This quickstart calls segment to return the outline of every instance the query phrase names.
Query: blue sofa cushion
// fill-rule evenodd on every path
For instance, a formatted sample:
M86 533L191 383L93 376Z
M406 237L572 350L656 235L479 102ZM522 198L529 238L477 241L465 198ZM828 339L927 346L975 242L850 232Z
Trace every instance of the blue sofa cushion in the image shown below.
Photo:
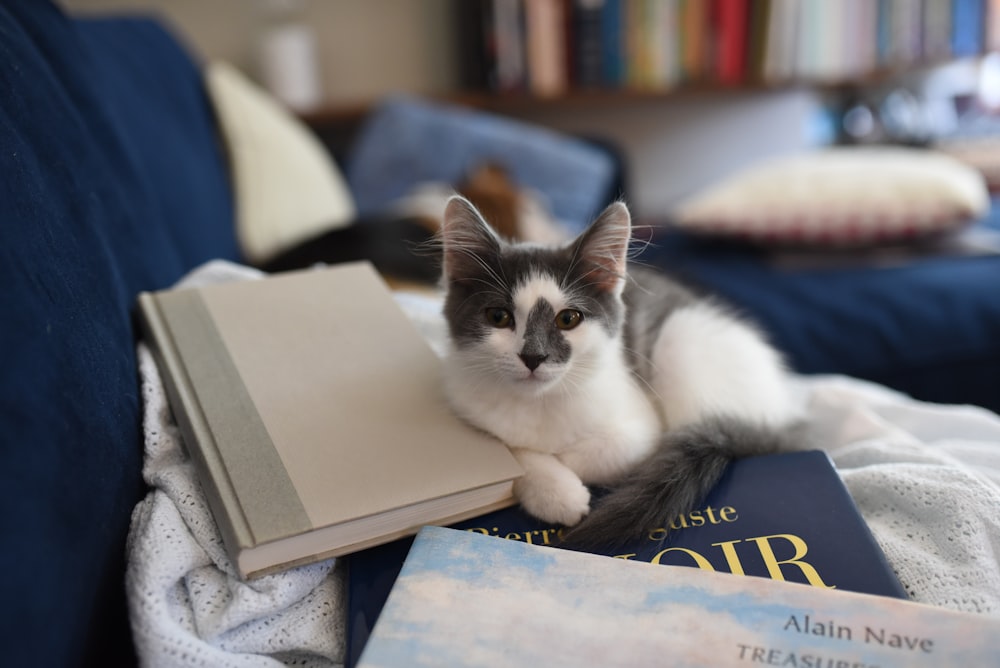
M966 256L951 254L911 254L911 258L888 266L848 260L822 268L790 268L774 262L767 252L740 245L699 240L682 233L660 230L638 259L684 276L691 282L723 297L761 324L799 373L841 373L887 385L924 401L976 404L1000 413L1000 255ZM994 200L992 212L972 227L1000 232L1000 204Z
M140 402L131 311L137 291L166 287L200 262L217 257L239 260L228 176L197 65L159 24L143 19L73 20L47 1L18 1L0 5L0 298L3 381L0 390L3 483L0 487L0 579L3 595L4 664L11 665L121 665L135 660L127 622L123 584L125 540L131 509L142 496Z
M617 184L619 165L607 148L536 126L478 111L397 96L386 100L373 110L349 154L345 171L359 214L363 216L375 216L419 185L434 181L454 185L462 182L486 162L501 165L519 186L532 189L541 195L551 213L579 231L612 199L621 193L610 192Z

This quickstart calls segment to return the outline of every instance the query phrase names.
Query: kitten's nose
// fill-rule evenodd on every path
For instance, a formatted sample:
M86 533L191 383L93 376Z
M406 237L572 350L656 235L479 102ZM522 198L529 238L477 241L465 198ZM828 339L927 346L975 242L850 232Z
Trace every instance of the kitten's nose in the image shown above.
M527 354L523 353L518 355L522 361L529 370L534 371L543 362L547 359L548 355Z

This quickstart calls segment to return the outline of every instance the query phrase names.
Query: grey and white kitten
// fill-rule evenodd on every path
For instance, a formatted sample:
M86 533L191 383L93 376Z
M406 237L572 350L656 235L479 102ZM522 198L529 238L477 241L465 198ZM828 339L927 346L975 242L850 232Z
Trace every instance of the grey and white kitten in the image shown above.
M526 512L546 521L574 527L567 535L578 544L618 543L666 525L701 501L733 458L793 448L797 442L792 428L799 416L782 359L755 328L713 302L648 269L627 265L631 234L630 214L623 202L610 205L575 241L552 247L501 240L470 202L457 196L449 200L442 225L444 312L450 335L450 352L446 358L445 387L452 406L462 418L506 442L526 472L515 484L515 494ZM612 491L592 509L589 485L610 486Z

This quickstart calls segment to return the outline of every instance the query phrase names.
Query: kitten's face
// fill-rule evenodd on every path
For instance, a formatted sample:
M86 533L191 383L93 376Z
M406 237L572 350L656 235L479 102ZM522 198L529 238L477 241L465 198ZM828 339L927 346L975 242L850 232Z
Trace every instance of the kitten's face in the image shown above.
M496 236L471 204L459 197L450 201L442 230L447 293L444 310L455 352L466 369L481 377L484 385L504 384L519 392L537 394L580 381L611 348L620 331L624 310L620 299L630 227L627 210L622 204L609 207L581 237L565 247L553 248L507 243Z

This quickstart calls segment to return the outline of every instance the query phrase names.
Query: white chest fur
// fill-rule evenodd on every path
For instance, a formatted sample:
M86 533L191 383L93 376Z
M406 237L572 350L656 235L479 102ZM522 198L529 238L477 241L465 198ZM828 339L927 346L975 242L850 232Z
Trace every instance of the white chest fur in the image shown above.
M661 422L653 406L625 366L616 361L600 365L585 381L561 386L539 394L519 392L486 383L478 389L459 360L450 367L447 375L448 393L455 410L465 419L498 437L509 446L556 456L588 484L610 481L651 449L662 429Z

